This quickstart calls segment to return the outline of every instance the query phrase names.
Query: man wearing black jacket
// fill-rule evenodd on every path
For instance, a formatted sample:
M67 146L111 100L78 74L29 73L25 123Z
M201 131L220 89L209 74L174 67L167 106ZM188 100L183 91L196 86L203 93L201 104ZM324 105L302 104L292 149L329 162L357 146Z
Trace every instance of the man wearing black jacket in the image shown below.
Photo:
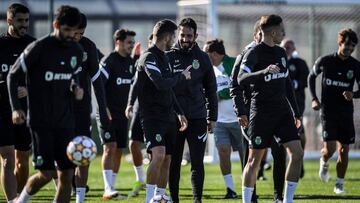
M285 146L289 152L290 160L287 172L284 202L292 202L300 173L301 162L303 154L296 128L300 126L299 114L287 66L286 54L284 50L275 45L281 42L285 34L281 17L276 15L269 15L267 16L262 16L260 22L263 37L262 42L254 47L246 53L242 61L238 81L240 86L252 85L251 95L250 116L250 122L248 122L246 114L240 116L240 122L243 128L249 126L249 157L243 173L243 203L250 203L256 180L256 173L260 164L260 161L266 149L270 145L274 135L277 141ZM293 116L292 108L295 114Z
M29 9L22 4L14 3L9 6L7 12L7 20L8 26L7 33L2 34L0 37L0 99L0 154L2 162L1 167L1 178L6 198L10 201L16 196L16 192L20 193L26 183L29 173L29 158L31 146L31 137L29 129L25 123L21 125L14 125L11 120L11 107L9 101L6 78L8 73L15 61L28 44L35 40L32 36L27 35L27 31L29 24ZM20 85L18 89L18 96L21 102L22 107L26 110L27 108L26 100L27 96L27 91L25 85L25 77L23 76L20 81Z
M173 71L176 76L184 70L190 65L192 65L191 74L191 79L182 83L178 83L174 88L175 94L188 120L188 129L176 136L176 142L170 168L169 184L172 200L179 203L179 183L182 157L185 139L188 141L190 153L191 167L191 179L193 190L194 202L201 202L203 189L204 177L204 167L203 160L205 151L207 136L207 129L212 130L214 124L217 119L217 87L215 75L212 66L211 62L207 54L201 50L195 41L197 36L197 26L194 20L190 18L185 18L180 23L178 27L178 41L167 54Z
M138 76L133 87L137 87L141 124L145 135L147 150L151 155L152 159L147 170L146 199L146 203L149 203L151 199L154 195L165 195L170 162L173 151L173 146L177 130L176 127L176 121L175 110L178 114L179 120L181 124L180 131L186 130L187 122L179 105L176 105L177 102L172 89L178 82L182 82L191 78L190 71L191 65L180 74L173 76L172 69L165 54L165 50L169 49L174 42L175 34L177 27L173 21L167 20L161 20L154 25L153 34L153 39L154 45L147 49L141 56L137 65Z

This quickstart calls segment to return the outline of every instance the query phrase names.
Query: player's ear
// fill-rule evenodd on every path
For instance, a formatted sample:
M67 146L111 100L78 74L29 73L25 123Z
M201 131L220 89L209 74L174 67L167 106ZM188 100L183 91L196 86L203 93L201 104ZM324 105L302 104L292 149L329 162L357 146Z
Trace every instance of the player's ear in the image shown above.
M194 42L197 38L198 36L198 33L196 33L194 37Z
M54 21L53 24L53 28L55 29L59 29L60 27L59 23L57 22L59 21Z
M7 24L10 25L8 26L13 25L13 19L11 18L7 18Z

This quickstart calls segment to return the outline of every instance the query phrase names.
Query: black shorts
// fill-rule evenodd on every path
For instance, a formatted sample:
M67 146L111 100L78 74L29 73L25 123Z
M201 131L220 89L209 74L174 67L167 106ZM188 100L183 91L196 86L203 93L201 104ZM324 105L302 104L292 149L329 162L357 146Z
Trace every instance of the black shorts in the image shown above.
M134 112L134 114L131 120L130 127L131 134L130 139L136 141L138 141L144 143L144 133L142 129L140 120L140 116L138 112Z
M341 115L333 116L329 116L321 115L321 119L323 128L323 134L322 132L323 141L338 141L343 144L351 144L355 143L355 135L354 122L353 115L352 113L345 116Z
M74 129L46 128L31 128L31 133L33 140L33 150L34 148L33 157L33 164L35 167L35 169L44 170L55 170L56 168L60 170L66 170L75 168L75 166L68 158L66 152L67 147L69 143L74 137Z
M283 144L295 140L299 140L298 131L296 128L294 118L291 114L290 109L287 111L277 112L272 109L263 109L259 111L250 110L250 117L248 133L250 139L249 144L249 148L258 149L262 149L270 147L273 137L279 144Z
M101 143L103 144L112 142L116 142L117 144L117 148L125 148L127 147L128 135L128 120L122 119L115 119L111 121L110 128L110 132L103 131L105 130L101 128L99 129L100 133L99 132Z
M11 118L6 118L0 117L0 147L9 146L10 146L14 145L15 149L21 151L28 151L31 149L31 145L32 141L31 139L30 130L26 125L25 123L21 125L14 125L12 122Z
M142 128L144 132L146 143L147 152L150 153L152 148L158 146L165 146L167 155L171 155L174 147L175 141L175 137L177 134L177 126L176 122L168 122L157 120L150 119L148 120L143 120L142 118L141 122Z
M91 138L91 121L90 114L87 112L75 112L75 135L81 135L86 136Z

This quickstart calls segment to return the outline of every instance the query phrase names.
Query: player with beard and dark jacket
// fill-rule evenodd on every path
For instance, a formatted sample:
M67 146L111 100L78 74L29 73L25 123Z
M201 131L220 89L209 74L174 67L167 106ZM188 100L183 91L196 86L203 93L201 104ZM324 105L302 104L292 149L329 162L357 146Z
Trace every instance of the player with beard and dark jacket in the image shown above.
M7 33L2 34L0 37L0 63L1 67L0 74L0 130L1 134L0 139L0 153L2 160L7 160L6 163L1 163L1 178L6 197L9 201L15 198L16 194L21 192L26 182L29 175L29 158L31 146L31 137L29 129L26 124L18 125L13 124L11 117L11 109L7 87L7 76L13 64L24 49L35 39L27 34L27 30L29 25L29 9L22 4L14 3L9 6L7 10L7 20L8 26ZM27 96L27 92L24 74L20 81L20 85L18 89L18 96L21 102L22 108L27 112L27 104L26 100Z
M80 13L77 8L69 6L61 6L55 13L53 25L54 32L47 36L30 44L22 53L13 66L8 76L8 86L12 111L12 119L15 124L20 124L26 121L25 115L17 95L18 81L25 72L26 76L26 83L28 90L28 114L27 122L31 129L31 133L33 142L33 162L35 166L39 171L29 178L26 185L18 198L17 202L26 202L37 192L52 179L56 172L59 176L59 183L55 198L55 202L70 202L71 182L75 165L68 158L66 154L68 143L75 137L74 130L75 124L74 120L73 101L75 99L81 100L83 96L83 90L76 83L77 79L76 73L82 62L83 56L83 50L81 46L73 40L77 26L80 21Z
M197 26L194 20L190 18L185 18L179 23L178 30L178 42L172 47L170 51L166 53L175 76L178 75L190 65L192 65L191 74L191 79L182 83L178 83L174 88L175 95L188 120L188 128L183 132L178 132L178 136L176 136L176 142L170 168L169 184L171 196L174 202L179 202L179 185L182 157L185 139L186 139L189 145L191 165L191 179L193 190L194 202L201 202L204 182L204 165L203 160L205 151L207 136L207 131L212 131L213 126L217 118L217 109L218 105L217 98L217 86L214 71L208 55L200 49L195 41L197 36Z

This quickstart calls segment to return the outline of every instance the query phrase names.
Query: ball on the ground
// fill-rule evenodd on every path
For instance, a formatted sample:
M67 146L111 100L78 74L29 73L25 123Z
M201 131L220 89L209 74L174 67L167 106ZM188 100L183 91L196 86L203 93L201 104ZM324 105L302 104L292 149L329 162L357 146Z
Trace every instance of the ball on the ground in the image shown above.
M84 166L89 165L90 162L95 159L97 152L97 148L95 143L91 138L84 136L77 136L71 141L70 141L67 147L67 155L70 161L72 161L75 165L80 166Z
M171 198L165 195L155 195L150 201L150 203L172 203Z

